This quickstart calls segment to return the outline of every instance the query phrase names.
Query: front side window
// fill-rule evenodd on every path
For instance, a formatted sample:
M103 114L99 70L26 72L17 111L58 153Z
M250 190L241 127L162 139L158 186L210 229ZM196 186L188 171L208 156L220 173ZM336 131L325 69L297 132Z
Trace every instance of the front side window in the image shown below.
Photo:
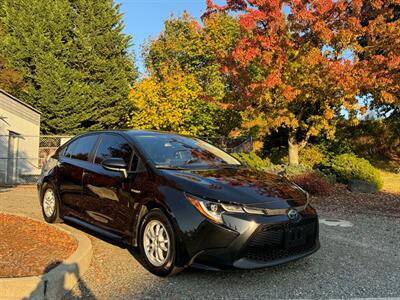
M87 161L89 160L89 156L97 140L97 135L87 135L89 136L85 136L81 137L69 144L67 149L65 153L65 156L75 159L84 160L82 161Z
M225 152L210 144L199 139L185 137L177 135L139 135L135 137L141 147L157 167L177 167L181 168L192 167L198 167L202 168L229 165L241 166L240 162Z
M104 134L95 155L95 163L100 164L105 160L109 158L122 158L126 163L129 166L132 154L132 150L127 140L121 136L112 134Z

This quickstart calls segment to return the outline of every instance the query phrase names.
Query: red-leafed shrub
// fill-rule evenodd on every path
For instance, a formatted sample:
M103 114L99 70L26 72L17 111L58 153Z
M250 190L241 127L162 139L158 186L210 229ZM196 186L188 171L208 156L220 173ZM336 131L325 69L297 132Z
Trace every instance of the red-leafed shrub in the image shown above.
M331 190L331 186L328 182L327 180L315 173L311 172L309 172L293 177L292 180L298 185L309 193L313 195L326 195L330 194Z

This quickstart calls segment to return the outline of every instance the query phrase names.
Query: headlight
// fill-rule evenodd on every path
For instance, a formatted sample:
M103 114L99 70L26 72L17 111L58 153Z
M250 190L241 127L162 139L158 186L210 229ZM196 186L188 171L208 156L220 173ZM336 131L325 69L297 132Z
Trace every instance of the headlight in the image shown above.
M254 207L242 206L232 204L228 204L212 201L206 200L196 196L189 194L185 193L187 200L202 214L207 218L219 224L223 224L222 216L225 212L238 213L245 213L255 215L264 215L269 216L282 215L286 215L289 209L290 208L274 209L263 209ZM307 199L307 204L303 207L297 209L303 210L308 204L308 200ZM308 193L306 193L307 197L308 199Z
M236 205L229 204L225 204L209 201L189 194L185 194L186 197L191 204L202 214L209 219L217 223L221 224L223 223L222 216L223 212L243 212L243 210L240 206Z

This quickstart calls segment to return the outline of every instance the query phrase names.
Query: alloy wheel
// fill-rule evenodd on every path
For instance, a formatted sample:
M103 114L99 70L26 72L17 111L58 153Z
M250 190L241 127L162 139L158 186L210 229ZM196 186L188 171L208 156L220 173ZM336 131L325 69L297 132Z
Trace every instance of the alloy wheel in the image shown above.
M158 220L151 220L146 226L143 233L143 245L145 254L150 263L156 267L162 266L167 260L169 255L170 249L170 239L167 231L163 223Z
M56 199L54 193L52 189L47 189L43 197L43 209L46 216L47 217L49 218L53 216L56 206Z

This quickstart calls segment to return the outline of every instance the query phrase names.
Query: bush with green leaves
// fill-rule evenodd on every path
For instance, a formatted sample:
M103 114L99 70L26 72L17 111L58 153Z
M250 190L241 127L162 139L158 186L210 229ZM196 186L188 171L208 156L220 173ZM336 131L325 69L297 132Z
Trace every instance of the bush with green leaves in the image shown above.
M286 165L280 165L280 166L282 170L286 175L287 176L291 178L295 176L301 175L312 171L312 168L308 166L300 164L296 166Z
M324 154L320 149L320 148L314 145L310 145L300 150L299 155L299 163L302 165L307 166L311 168L313 168L318 165L322 163L325 159L325 155Z
M322 150L317 146L313 145L309 145L299 151L299 161L300 165L307 167L312 168L320 164L324 161L326 156ZM281 148L274 148L269 151L268 156L273 163L278 164L288 164L287 148L279 147Z
M309 172L313 169L311 167L302 165L295 166L291 166L283 164L274 164L267 158L264 159L259 156L253 152L248 154L244 153L233 153L232 155L244 164L253 169L260 170L272 173L276 173L283 172L286 176L291 177L300 175Z
M248 154L244 153L233 153L232 156L233 156L241 162L246 165L253 169L262 170L266 170L273 165L269 159L263 159L253 152L252 152Z
M344 154L349 153L355 153L354 146L354 142L350 139L349 139L345 137L339 136L332 140L321 137L316 141L317 145L317 146L325 155L326 156L332 157L336 155Z
M281 146L279 147L275 147L268 150L268 152L264 152L264 155L270 159L273 164L287 164L288 162L288 150L286 146Z
M383 186L383 181L381 177L380 171L371 165L368 160L361 158L357 157L356 155L347 153L336 156L331 159L329 163L325 163L325 164L321 166L321 170L325 173L333 174L336 175L337 180L344 183L347 183L351 180L362 180L370 183L376 186L379 191Z

